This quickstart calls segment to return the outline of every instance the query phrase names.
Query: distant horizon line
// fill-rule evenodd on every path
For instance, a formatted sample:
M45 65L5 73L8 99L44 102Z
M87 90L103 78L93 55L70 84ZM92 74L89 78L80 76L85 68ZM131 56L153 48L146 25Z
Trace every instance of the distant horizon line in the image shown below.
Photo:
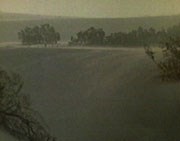
M133 18L138 18L153 17L163 17L172 16L176 16L180 15L180 13L168 15L151 15L135 16L119 17L105 17L103 16L99 17L101 16L96 17L92 17L76 16L60 15L44 14L27 13L15 12L8 12L1 10L0 9L0 13L9 14L13 14L26 15L37 16L52 17L64 17L77 18L92 19L115 19L122 18L120 19Z

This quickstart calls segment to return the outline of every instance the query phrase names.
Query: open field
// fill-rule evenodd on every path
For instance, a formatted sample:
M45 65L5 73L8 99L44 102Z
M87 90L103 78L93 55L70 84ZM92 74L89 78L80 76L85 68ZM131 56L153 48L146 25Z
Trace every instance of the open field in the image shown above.
M52 48L0 48L0 63L4 68L20 73L24 80L25 84L23 92L31 94L33 107L42 114L51 131L58 139L58 141L145 141L174 141L179 140L180 122L180 88L178 82L162 82L158 77L157 68L145 54L143 48L133 49L118 48L120 49L102 48L97 49L95 48L84 49L80 48Z

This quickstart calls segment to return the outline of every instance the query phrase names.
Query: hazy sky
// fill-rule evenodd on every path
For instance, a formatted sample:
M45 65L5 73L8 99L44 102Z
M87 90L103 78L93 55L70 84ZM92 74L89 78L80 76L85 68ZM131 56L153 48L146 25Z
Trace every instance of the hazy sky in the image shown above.
M70 16L87 17L127 17L148 16L163 15L180 14L180 0L0 0L0 10L3 11L7 12L26 13L38 14L49 15Z

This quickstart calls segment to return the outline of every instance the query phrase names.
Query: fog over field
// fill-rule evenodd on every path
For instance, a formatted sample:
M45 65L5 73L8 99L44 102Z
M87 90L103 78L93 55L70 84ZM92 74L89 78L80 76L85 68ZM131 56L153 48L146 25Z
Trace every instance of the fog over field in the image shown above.
M20 48L12 49L0 48L0 64L5 68L21 74L24 80L25 84L22 92L31 94L31 100L34 108L41 113L50 128L50 130L59 140L74 141L107 141L111 140L140 141L148 140L153 141L170 141L179 139L179 126L180 120L179 107L180 91L178 83L172 83L162 82L158 77L158 72L156 66L147 58L142 48L130 49L118 49L114 50L103 48L99 49L91 48L85 50L79 48L75 49L37 48Z
M179 85L180 75L180 51L178 48L180 45L180 0L64 0L0 0L0 141L19 141L17 137L27 139L26 141L179 141L180 137L180 89ZM19 77L23 78L23 84Z
M93 26L97 28L103 28L106 33L106 35L108 35L114 32L128 32L137 29L140 25L144 28L148 28L152 27L156 29L157 30L165 29L169 27L171 27L180 23L180 15L166 16L158 16L152 17L144 16L146 17L122 18L84 18L56 16L46 16L22 14L4 13L0 13L0 42L6 42L19 41L17 33L21 30L28 26L32 27L33 26L44 24L48 23L54 26L57 31L61 34L62 41L69 41L72 35L74 36L78 32L86 29Z

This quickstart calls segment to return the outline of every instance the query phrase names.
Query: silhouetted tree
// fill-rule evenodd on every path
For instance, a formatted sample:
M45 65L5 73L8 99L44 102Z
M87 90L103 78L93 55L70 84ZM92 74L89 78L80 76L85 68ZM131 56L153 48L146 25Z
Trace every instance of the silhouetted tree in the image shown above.
M167 32L165 30L161 30L157 32L156 31L154 28L145 29L141 27L140 27L136 30L132 30L132 31L127 33L123 32L121 32L113 33L108 36L106 36L105 44L107 45L122 46L143 46L145 44L153 45L157 45L161 40L167 36Z
M146 54L148 55L157 66L159 69L160 75L163 81L164 80L180 80L180 50L178 49L180 46L180 38L176 38L172 37L168 39L161 45L162 49L162 58L160 59L156 59L159 57L155 56L155 52L153 50L150 46L146 46L145 49Z
M119 46L144 46L145 44L152 45L157 45L161 42L165 41L167 38L168 37L180 37L180 24L174 26L169 28L166 30L162 28L162 29L157 31L153 28L151 27L148 29L142 28L144 27L139 27L135 30L133 30L129 32L119 32L111 33L110 35L106 36L105 37L105 32L102 30L104 29L97 29L93 27L88 28L87 30L78 32L76 35L76 37L71 37L70 45L100 45Z
M0 70L0 127L3 128L9 133L15 137L21 140L36 141L55 141L55 138L51 136L46 128L47 128L44 124L40 119L42 119L39 114L32 109L31 106L28 95L21 94L21 90L23 86L23 82L21 78L18 74L13 73L9 73L1 69Z
M105 33L102 28L98 29L94 28L95 27L90 27L90 28L84 31L81 31L76 34L77 38L74 38L72 35L70 44L73 45L71 44L75 45L73 44L78 45L103 45L104 43L105 37Z
M43 45L47 46L47 44L57 44L57 43L61 38L60 39L60 35L59 33L55 31L54 27L53 27L48 24L44 24L44 25L32 27L33 28L27 27L25 27L25 29L20 31L19 33L18 31L18 35L19 39L23 42L21 43L29 45L36 44L45 44Z

